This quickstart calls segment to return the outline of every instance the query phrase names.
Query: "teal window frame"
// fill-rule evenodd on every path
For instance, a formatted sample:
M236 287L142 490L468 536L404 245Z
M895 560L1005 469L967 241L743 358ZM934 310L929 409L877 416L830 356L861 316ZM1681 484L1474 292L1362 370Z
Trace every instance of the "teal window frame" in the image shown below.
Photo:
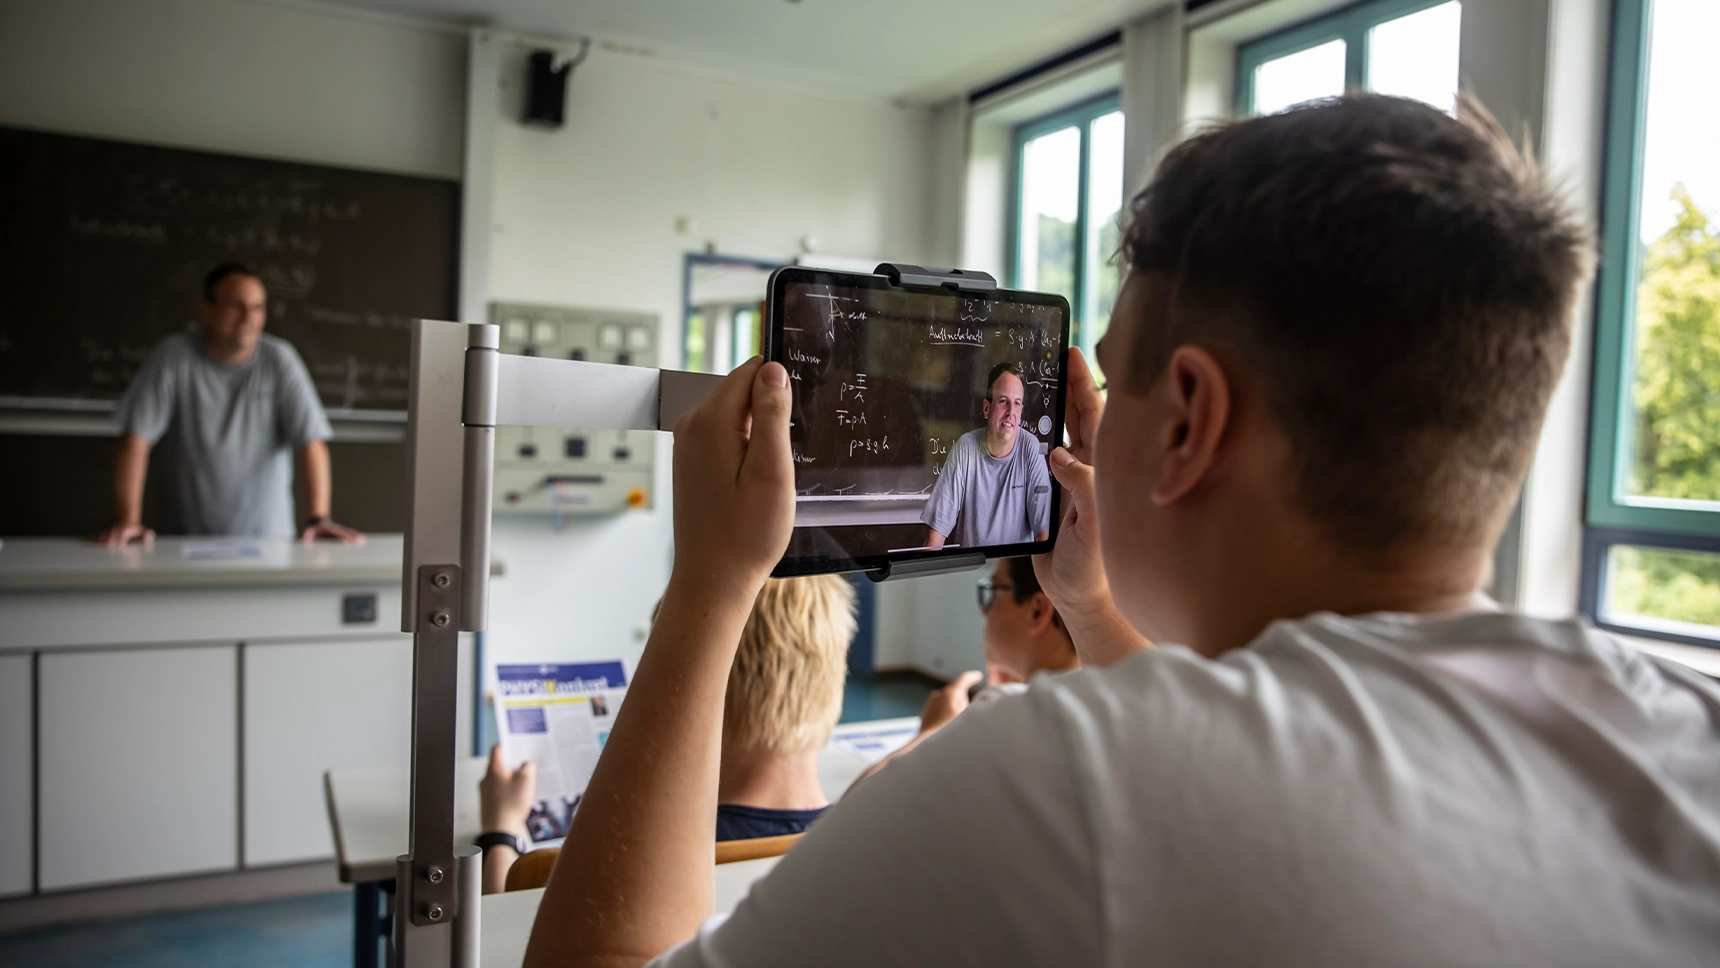
M1120 91L1111 91L1068 107L1021 123L1014 128L1011 181L1012 186L1007 238L1010 249L1007 261L1010 287L1019 288L1024 275L1021 248L1021 221L1024 208L1025 147L1032 139L1073 125L1080 133L1074 256L1074 290L1071 296L1071 341L1091 358L1094 340L1088 340L1088 328L1108 321L1090 321L1083 318L1087 300L1086 273L1091 135L1090 123L1100 117L1121 109Z
M1589 445L1579 611L1597 626L1640 636L1711 647L1720 646L1720 629L1712 637L1675 634L1661 629L1622 624L1605 617L1610 551L1620 545L1684 551L1720 552L1720 509L1706 502L1627 496L1634 418L1630 390L1634 386L1636 294L1640 282L1642 248L1635 243L1639 228L1652 0L1615 0L1612 23L1600 223L1601 260L1596 280Z
M1254 114L1254 79L1257 68L1267 62L1336 40L1344 40L1346 45L1345 91L1352 92L1364 90L1368 73L1368 38L1370 29L1379 24L1440 5L1448 0L1368 0L1289 27L1241 45L1237 53L1237 62L1235 110L1238 117L1248 117Z
M1634 243L1639 224L1642 168L1646 121L1650 0L1617 0L1615 8L1601 220L1601 268L1597 276L1591 433L1588 473L1587 518L1590 525L1720 537L1720 510L1707 502L1627 496L1634 423L1630 389L1634 384L1636 292L1641 274L1641 248Z

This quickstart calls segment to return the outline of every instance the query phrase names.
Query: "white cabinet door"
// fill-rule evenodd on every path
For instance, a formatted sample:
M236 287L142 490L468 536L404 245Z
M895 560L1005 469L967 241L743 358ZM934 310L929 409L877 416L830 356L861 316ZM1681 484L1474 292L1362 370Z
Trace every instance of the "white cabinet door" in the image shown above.
M33 780L31 771L33 719L31 688L31 657L27 655L0 656L0 897L28 893L32 886L32 810Z
M330 768L406 765L410 754L412 654L409 636L383 640L253 645L244 646L245 765L244 769L245 865L249 867L329 857L335 852L324 797L323 773Z
M238 860L237 646L221 646L40 654L39 676L40 889L47 890L233 868Z

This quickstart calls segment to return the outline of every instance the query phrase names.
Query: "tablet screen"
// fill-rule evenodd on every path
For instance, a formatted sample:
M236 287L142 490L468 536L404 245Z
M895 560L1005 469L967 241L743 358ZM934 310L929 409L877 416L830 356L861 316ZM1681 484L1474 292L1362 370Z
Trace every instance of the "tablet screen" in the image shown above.
M795 268L779 270L771 281L768 354L788 368L793 405L791 433L796 475L796 529L778 575L876 567L886 560L958 554L1016 555L1045 550L1060 518L1057 492L1045 456L1062 438L1063 389L1069 322L1068 304L1061 296L1003 290L982 294L895 288L883 277Z

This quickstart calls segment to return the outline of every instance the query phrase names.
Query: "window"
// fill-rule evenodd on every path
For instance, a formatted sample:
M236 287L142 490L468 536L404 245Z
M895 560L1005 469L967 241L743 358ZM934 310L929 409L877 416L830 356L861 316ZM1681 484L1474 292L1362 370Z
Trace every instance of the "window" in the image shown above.
M1456 0L1372 0L1245 44L1238 54L1237 115L1268 114L1313 99L1359 90L1416 98L1454 114L1458 84L1461 3Z
M1110 94L1016 128L1016 196L1012 286L1023 289L1058 293L1069 299L1072 315L1072 345L1079 346L1091 361L1094 343L1102 336L1119 288L1119 272L1114 256L1119 241L1123 191L1123 119L1116 94Z
M725 374L760 352L760 313L755 303L742 306L728 305L707 305L694 310L687 315L684 342L687 368L692 371Z
M694 372L725 374L760 351L763 307L769 274L781 264L774 261L706 252L685 254L683 276L683 367Z
M1583 612L1599 624L1624 631L1707 645L1720 644L1720 166L1720 129L1711 123L1711 52L1720 39L1720 7L1711 0L1621 0L1616 4L1608 112L1601 271L1598 278L1593 406L1584 555Z

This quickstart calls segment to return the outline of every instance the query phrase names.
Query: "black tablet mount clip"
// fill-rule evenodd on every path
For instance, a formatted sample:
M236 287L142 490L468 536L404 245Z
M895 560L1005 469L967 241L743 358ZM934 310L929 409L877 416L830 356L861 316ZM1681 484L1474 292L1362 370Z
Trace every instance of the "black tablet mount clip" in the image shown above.
M882 567L863 572L873 583L897 579L914 578L973 570L984 566L987 560L984 554L978 551L968 554L917 560L907 560L887 561Z
M924 267L915 265L892 263L880 263L873 273L886 277L898 288L948 289L957 292L991 292L997 289L996 278L982 271ZM874 582L975 570L987 562L984 553L974 553L925 559L891 561L879 568L864 572Z
M924 267L915 265L892 263L880 263L874 270L874 274L887 277L893 285L899 288L934 288L947 289L959 292L992 292L998 288L996 279L988 273L976 270Z

